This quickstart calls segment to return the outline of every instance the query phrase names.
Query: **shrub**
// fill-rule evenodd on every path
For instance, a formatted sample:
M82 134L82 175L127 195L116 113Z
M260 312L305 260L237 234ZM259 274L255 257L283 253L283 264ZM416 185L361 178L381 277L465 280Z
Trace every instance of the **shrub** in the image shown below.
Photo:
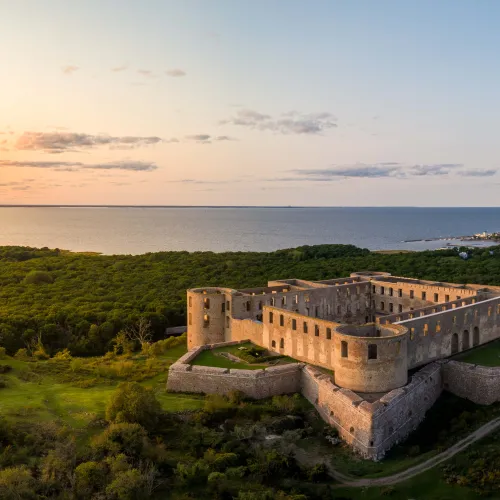
M0 374L4 374L9 372L12 371L12 366L7 364L5 365L0 365Z
M72 360L72 357L70 351L66 348L63 350L58 352L53 356L52 360L57 361L67 361Z
M91 447L99 454L112 454L124 453L130 456L139 456L144 448L147 435L145 429L138 424L130 423L116 423L111 425L100 434L94 437L91 443Z
M2 389L7 387L7 383L6 383L5 379L1 378L0 379L0 389Z
M0 359L5 359L7 357L6 352L6 351L5 347L0 347Z
M37 270L33 270L28 273L23 280L25 284L49 284L53 283L53 278L48 272L44 271Z
M145 478L138 469L132 469L130 470L124 471L117 474L113 481L106 487L106 498L113 500L136 500L149 497L144 490L146 481Z
M85 462L76 467L74 472L75 476L75 489L78 498L87 499L92 497L93 493L97 492L104 486L106 479L106 471L102 464L94 461L88 461L90 462Z
M28 351L26 348L21 348L15 353L14 358L21 360L26 360L30 358Z
M162 410L160 404L151 390L146 388L135 382L126 382L120 384L112 396L106 408L106 420L113 422L122 422L137 423L150 430L157 422Z
M321 464L317 464L308 471L308 479L313 482L321 482L325 481L329 479L328 469L324 463L319 463Z
M78 358L75 358L71 360L70 364L70 368L72 372L76 372L80 370L82 367L84 363L82 359Z
M34 480L29 469L25 466L17 466L15 467L8 467L0 471L0 497L2 500L35 499L36 496L33 490Z

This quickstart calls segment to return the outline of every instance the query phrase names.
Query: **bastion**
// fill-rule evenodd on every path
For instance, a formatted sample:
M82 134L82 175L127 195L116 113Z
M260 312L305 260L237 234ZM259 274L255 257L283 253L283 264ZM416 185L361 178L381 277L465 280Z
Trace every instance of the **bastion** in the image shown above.
M249 289L201 288L188 290L188 353L170 367L167 390L223 394L237 389L256 399L299 391L314 405L323 419L338 430L341 437L366 458L377 460L383 457L384 453L416 428L444 389L481 404L489 404L500 399L500 368L488 369L449 359L453 355L477 347L500 337L500 287L446 283L393 276L386 272L358 271L345 278L316 281L289 279L270 281L266 287ZM292 357L296 363L256 370L240 370L191 365L192 360L204 350L250 341L274 353Z

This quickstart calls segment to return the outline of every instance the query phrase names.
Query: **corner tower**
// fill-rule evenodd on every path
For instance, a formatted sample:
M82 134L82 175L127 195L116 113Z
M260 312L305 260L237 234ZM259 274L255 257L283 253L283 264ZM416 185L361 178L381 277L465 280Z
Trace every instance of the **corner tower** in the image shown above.
M207 344L225 342L226 304L226 295L231 295L226 288L212 288L205 288L191 289L187 291L188 319L187 335L188 339L188 349Z
M358 392L370 393L387 392L406 385L408 376L407 351L407 328L400 325L380 325L369 324L361 326L343 325L336 327L334 350L334 371L335 383L341 387Z

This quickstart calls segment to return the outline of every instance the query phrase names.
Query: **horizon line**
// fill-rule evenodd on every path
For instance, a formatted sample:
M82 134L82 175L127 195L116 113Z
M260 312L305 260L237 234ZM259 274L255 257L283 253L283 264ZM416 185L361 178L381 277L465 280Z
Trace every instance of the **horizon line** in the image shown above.
M382 205L378 206L368 205L336 205L338 206L326 205L323 206L319 205L117 205L95 204L0 204L0 208L153 208L242 208L240 209L249 208L415 208L428 209L467 208L471 209L482 208L500 208L500 206L429 206L407 205L398 205L390 206Z

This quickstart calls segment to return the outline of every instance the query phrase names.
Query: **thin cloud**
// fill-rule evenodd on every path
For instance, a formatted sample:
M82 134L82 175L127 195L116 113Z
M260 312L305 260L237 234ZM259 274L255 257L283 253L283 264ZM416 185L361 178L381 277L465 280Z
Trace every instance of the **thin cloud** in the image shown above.
M13 146L17 150L43 151L47 153L58 153L76 151L104 146L119 146L136 147L152 145L162 142L161 137L151 136L147 137L133 136L123 136L95 135L83 133L55 132L36 132L26 131L19 136ZM171 139L166 141L171 143Z
M157 78L153 73L151 70L140 69L136 72L147 78Z
M112 72L122 72L128 69L128 65L124 65L120 66L112 68L111 69Z
M490 169L486 170L467 170L459 171L458 174L462 176L471 177L490 177L495 175L498 171L493 169Z
M292 111L282 114L279 118L274 118L270 115L258 112L253 110L244 109L238 111L234 116L226 120L221 120L220 125L230 124L234 125L262 131L270 131L282 134L315 135L323 134L327 129L337 128L336 119L331 113L325 112L304 114L296 111Z
M299 169L288 171L299 177L285 177L278 180L283 181L330 181L342 178L350 179L355 178L402 178L426 176L438 176L447 175L464 165L456 163L430 164L407 165L395 162L380 162L382 163L370 164L337 165L323 169Z
M62 72L66 75L72 75L72 74L80 69L78 66L70 65L66 65L61 68Z
M29 168L37 168L73 172L85 170L118 170L132 172L151 172L159 168L154 162L134 161L120 161L105 163L86 164L81 162L53 161L20 161L0 160L0 167Z
M185 136L185 140L192 141L202 144L211 144L212 142L231 141L237 140L235 138L228 136L224 135L220 136L212 136L208 134L196 134L192 135Z
M184 70L180 69L172 69L165 71L165 73L167 76L174 77L182 77L186 76L187 73Z

